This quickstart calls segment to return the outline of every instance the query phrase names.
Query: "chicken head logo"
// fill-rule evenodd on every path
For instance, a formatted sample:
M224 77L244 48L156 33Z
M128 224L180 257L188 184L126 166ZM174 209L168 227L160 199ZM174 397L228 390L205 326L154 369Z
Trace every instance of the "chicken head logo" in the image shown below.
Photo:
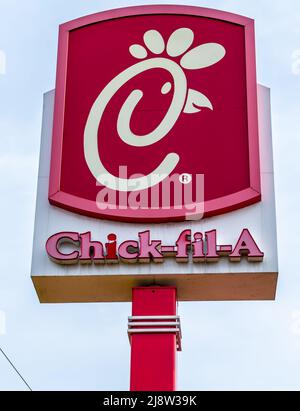
M194 41L194 32L188 28L178 28L170 37L166 44L161 34L155 30L148 30L144 35L144 42L146 47L134 43L129 49L130 54L140 61L129 67L111 80L98 96L91 109L86 123L84 135L84 154L86 162L90 171L98 183L113 190L127 192L145 190L161 182L173 172L180 160L179 154L172 152L166 155L163 161L148 175L136 178L128 179L112 176L103 164L98 145L98 135L102 117L107 106L116 93L129 81L143 72L159 68L168 71L172 78L172 82L166 82L161 89L162 94L173 92L173 97L168 110L160 124L152 131L145 135L136 135L131 129L131 119L135 109L143 97L143 90L134 89L124 103L119 113L116 126L119 137L125 144L135 147L145 147L155 144L164 138L172 129L181 115L191 115L205 108L213 110L213 102L200 91L189 88L188 79L188 70L198 70L212 66L224 58L226 51L222 45L215 43L205 43L192 48ZM159 56L166 51L169 58ZM180 65L171 58L180 58Z
M162 5L133 7L105 11L64 23L60 28L54 111L51 165L48 196L50 204L70 211L91 217L126 222L151 223L189 221L225 214L261 201L260 167L254 22L250 19L221 11L195 7Z

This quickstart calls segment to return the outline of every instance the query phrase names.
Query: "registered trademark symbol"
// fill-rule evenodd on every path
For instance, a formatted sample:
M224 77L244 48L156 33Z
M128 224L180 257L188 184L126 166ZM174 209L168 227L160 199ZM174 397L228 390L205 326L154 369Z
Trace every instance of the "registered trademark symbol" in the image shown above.
M192 180L192 176L190 174L184 173L179 176L179 179L180 183L185 184L185 185L190 184Z

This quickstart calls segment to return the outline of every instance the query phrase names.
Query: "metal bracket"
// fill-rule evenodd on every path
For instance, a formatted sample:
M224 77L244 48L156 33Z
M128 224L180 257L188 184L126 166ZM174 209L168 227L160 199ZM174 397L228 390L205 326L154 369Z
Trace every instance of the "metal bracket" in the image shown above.
M128 333L130 343L131 341L131 335L136 334L143 334L176 333L177 351L182 351L182 346L181 344L182 336L180 318L179 316L132 316L128 318Z

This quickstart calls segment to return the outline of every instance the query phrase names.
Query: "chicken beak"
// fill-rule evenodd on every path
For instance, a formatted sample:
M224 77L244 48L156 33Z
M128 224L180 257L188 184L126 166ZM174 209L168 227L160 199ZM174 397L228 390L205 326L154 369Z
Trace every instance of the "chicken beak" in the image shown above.
M213 108L212 104L208 98L203 94L195 90L191 89L189 89L187 99L184 110L184 113L193 113L200 112L202 107L203 108L207 108L211 110L213 110Z

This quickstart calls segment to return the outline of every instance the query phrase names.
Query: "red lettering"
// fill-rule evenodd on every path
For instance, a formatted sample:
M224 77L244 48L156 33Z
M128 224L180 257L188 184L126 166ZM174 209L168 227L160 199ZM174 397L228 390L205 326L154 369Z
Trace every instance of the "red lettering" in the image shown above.
M154 262L163 262L164 259L162 254L161 253L158 249L161 245L161 241L155 240L157 241L151 241L150 243L150 231L146 231L144 232L139 233L140 244L140 248L139 261L143 263L148 263L152 260L150 259L152 258Z
M189 255L188 248L191 244L191 230L184 230L180 235L176 243L177 248L177 252L176 257L177 262L181 262L186 263L189 261Z
M248 229L244 229L240 237L234 250L230 256L230 261L235 262L240 262L242 256L247 256L248 260L254 262L259 262L263 261L264 254L259 248L253 238Z
M93 262L96 264L100 264L105 262L103 246L104 245L100 242L91 241L91 234L92 233L88 232L87 233L81 234L81 247L80 262L83 264L90 264Z
M60 248L64 244L70 244L78 247L80 244L80 238L79 233L69 232L63 232L54 235L47 240L46 246L46 250L48 255L51 260L57 263L62 264L77 264L79 257L79 251L74 251L70 253L63 253Z

